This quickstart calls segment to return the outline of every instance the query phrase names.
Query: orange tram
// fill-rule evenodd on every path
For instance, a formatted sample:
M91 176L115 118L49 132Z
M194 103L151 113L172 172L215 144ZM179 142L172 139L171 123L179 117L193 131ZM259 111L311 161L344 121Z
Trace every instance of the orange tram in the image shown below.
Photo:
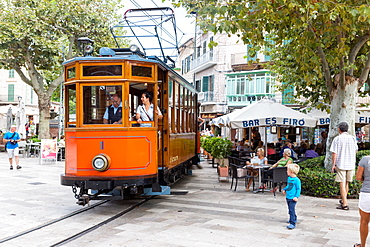
M191 165L197 163L197 119L198 114L197 93L193 86L157 57L145 57L134 45L129 48L101 48L99 56L95 57L91 56L86 52L84 57L76 57L64 62L65 131L66 147L65 173L61 175L61 185L71 186L79 205L84 205L93 199L122 199L138 195L169 193L169 186L186 174L191 174ZM137 121L136 116L137 110L140 106L143 94L150 92L152 97L153 117L147 121ZM85 51L92 50L92 45L87 43L82 43ZM118 106L115 112L111 110L113 103ZM107 115L115 117L114 121L107 119Z

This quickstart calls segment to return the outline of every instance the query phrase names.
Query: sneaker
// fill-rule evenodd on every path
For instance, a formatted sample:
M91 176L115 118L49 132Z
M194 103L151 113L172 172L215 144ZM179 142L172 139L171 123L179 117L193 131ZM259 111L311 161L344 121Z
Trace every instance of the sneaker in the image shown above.
M21 169L22 167L18 165L17 164L17 169Z
M13 166L11 164L10 169L11 170L13 170Z
M286 223L290 224L290 223L289 219ZM295 221L293 222L296 223L299 221L297 220Z
M290 224L286 227L289 229L294 229L295 227L295 225Z

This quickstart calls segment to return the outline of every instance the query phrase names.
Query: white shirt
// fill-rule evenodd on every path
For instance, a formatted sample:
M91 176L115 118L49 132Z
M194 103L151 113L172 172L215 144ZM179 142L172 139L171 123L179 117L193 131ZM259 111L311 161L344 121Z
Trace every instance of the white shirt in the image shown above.
M141 105L137 107L136 113L140 114L140 117L142 121L154 121L153 114L154 109L154 105L152 104L151 103L147 112L144 105ZM157 115L162 115L158 107L157 108L159 114Z
M355 169L356 159L356 153L358 149L358 148L355 137L350 135L346 132L342 132L339 136L335 137L330 148L330 151L337 154L336 159L336 163L335 163L338 168L342 170L353 170Z

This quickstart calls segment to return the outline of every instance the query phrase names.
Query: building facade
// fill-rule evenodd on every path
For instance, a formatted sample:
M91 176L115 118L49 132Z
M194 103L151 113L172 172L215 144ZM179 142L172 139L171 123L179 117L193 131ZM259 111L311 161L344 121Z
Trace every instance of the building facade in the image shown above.
M197 28L194 38L190 39L183 44L180 49L179 62L178 67L181 68L181 73L188 81L193 83L199 92L198 98L201 103L201 117L206 120L212 119L218 116L226 114L238 108L242 108L263 98L274 98L279 97L278 101L281 102L281 94L275 92L275 79L274 75L264 68L264 64L269 61L269 57L260 54L256 57L252 57L248 56L248 47L235 35L204 33ZM216 46L209 45L216 42Z

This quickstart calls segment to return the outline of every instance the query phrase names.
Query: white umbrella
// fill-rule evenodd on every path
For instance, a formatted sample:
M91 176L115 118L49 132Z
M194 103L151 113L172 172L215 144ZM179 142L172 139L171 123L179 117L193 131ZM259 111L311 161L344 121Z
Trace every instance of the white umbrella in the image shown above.
M230 124L232 128L244 128L251 127L272 126L276 125L293 126L303 127L304 126L308 127L312 127L316 126L316 119L309 116L300 112L296 111L281 104L268 99L263 99L255 103L243 108L230 118Z
M18 131L17 131L21 136L22 139L26 139L26 131L25 127L26 121L26 116L24 103L21 103L19 111L17 113L17 127Z
M211 122L211 124L218 125L216 126L222 127L226 126L231 127L230 124L230 118L231 120L234 116L238 115L238 111L239 112L245 108L241 108L243 109L238 109L230 113L214 119Z
M7 116L6 114L7 121L7 125L6 130L7 132L10 131L11 126L13 122L12 108L10 106L7 111Z
M329 125L330 123L330 114L320 110L316 109L312 109L307 115L317 119L317 124L318 126L325 125ZM357 124L361 124L365 125L370 123L370 111L366 111L358 109L356 109L355 116L355 123Z

